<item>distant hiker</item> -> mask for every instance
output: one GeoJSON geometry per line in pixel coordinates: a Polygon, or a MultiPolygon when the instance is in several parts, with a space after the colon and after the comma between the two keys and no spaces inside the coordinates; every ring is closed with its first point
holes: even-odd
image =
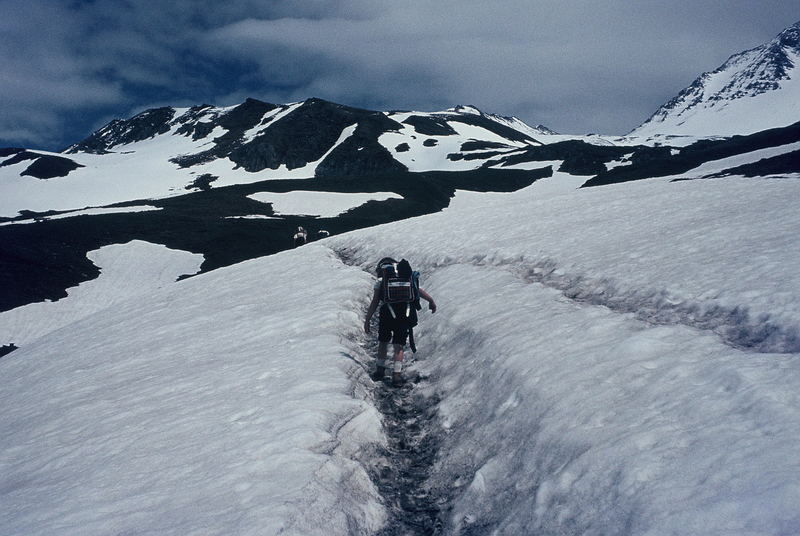
{"type": "Polygon", "coordinates": [[[307,233],[305,229],[301,226],[299,226],[296,232],[293,237],[295,247],[301,246],[305,244],[307,240],[307,233]]]}
{"type": "Polygon", "coordinates": [[[378,351],[376,369],[372,376],[375,381],[383,380],[386,369],[386,360],[389,341],[393,346],[393,370],[392,383],[399,386],[402,382],[402,367],[404,355],[404,347],[408,338],[412,351],[416,351],[413,335],[413,328],[417,323],[417,311],[421,309],[420,298],[427,300],[430,311],[436,313],[436,305],[432,297],[419,287],[419,273],[411,270],[410,264],[404,259],[398,262],[388,256],[379,261],[376,271],[379,278],[374,285],[373,296],[365,318],[364,329],[366,333],[370,333],[370,321],[375,311],[379,308],[378,351]]]}
{"type": "Polygon", "coordinates": [[[327,238],[330,234],[327,230],[321,229],[317,231],[316,238],[318,240],[320,239],[327,238]]]}

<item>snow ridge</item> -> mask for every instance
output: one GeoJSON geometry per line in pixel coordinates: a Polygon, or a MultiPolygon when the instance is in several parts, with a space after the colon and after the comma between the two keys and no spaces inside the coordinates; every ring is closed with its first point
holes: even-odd
{"type": "Polygon", "coordinates": [[[637,136],[689,134],[700,135],[724,135],[745,134],[789,124],[797,117],[799,109],[797,103],[800,92],[797,70],[800,56],[800,21],[764,45],[732,55],[726,62],[713,71],[701,74],[694,82],[661,107],[646,121],[629,134],[637,136]]]}

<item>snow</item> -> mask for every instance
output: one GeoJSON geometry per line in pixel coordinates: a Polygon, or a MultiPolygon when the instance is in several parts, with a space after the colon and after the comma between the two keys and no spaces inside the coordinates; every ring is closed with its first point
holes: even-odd
{"type": "Polygon", "coordinates": [[[471,527],[490,527],[499,534],[780,534],[797,532],[800,522],[795,505],[800,497],[800,464],[792,454],[800,434],[800,370],[798,366],[800,317],[797,231],[800,221],[792,202],[800,193],[798,181],[737,179],[669,183],[665,179],[581,190],[541,190],[554,176],[515,194],[469,194],[443,213],[334,237],[333,244],[355,253],[368,266],[383,254],[412,258],[425,275],[421,285],[437,299],[438,313],[422,320],[417,337],[421,355],[416,370],[434,379],[426,394],[443,398],[438,411],[445,432],[430,482],[435,489],[456,489],[448,533],[469,533],[471,527]],[[409,245],[407,236],[421,237],[409,245]]]}
{"type": "MultiPolygon", "coordinates": [[[[174,124],[170,132],[145,140],[115,147],[112,153],[100,155],[85,153],[70,154],[66,157],[86,167],[75,169],[65,177],[45,180],[19,175],[31,162],[24,162],[0,168],[0,216],[15,217],[21,209],[41,212],[49,210],[75,210],[90,206],[101,206],[141,199],[154,199],[186,194],[186,185],[193,183],[196,177],[207,173],[219,177],[214,183],[215,187],[252,183],[270,179],[282,179],[313,178],[318,164],[355,131],[355,124],[345,128],[336,143],[317,161],[289,171],[284,164],[277,169],[267,169],[254,173],[246,171],[227,158],[215,160],[188,168],[182,168],[168,160],[178,156],[198,153],[211,147],[214,138],[226,133],[225,129],[217,127],[205,138],[195,141],[191,137],[174,134],[180,124],[174,124]]],[[[65,156],[57,153],[34,151],[41,154],[65,156]]],[[[286,113],[295,109],[290,106],[286,113]]]]}
{"type": "MultiPolygon", "coordinates": [[[[460,153],[462,144],[472,140],[479,140],[505,144],[514,147],[527,147],[528,144],[507,139],[483,128],[456,121],[449,121],[448,125],[456,131],[456,135],[436,136],[428,136],[417,133],[414,127],[402,122],[410,116],[434,116],[445,112],[440,112],[428,114],[419,112],[399,112],[388,114],[390,118],[402,125],[401,130],[385,132],[379,136],[378,142],[389,151],[394,159],[400,162],[413,172],[434,171],[460,171],[478,169],[485,161],[480,159],[470,160],[465,159],[453,161],[446,157],[451,154],[460,153]],[[403,143],[409,146],[409,151],[397,151],[397,147],[403,143]],[[437,142],[435,146],[425,146],[424,142],[431,139],[437,142]]],[[[458,109],[464,113],[471,114],[480,112],[458,109]]]]}
{"type": "MultiPolygon", "coordinates": [[[[2,369],[0,463],[2,477],[0,523],[4,535],[91,534],[345,534],[350,525],[376,529],[385,519],[374,488],[363,468],[351,459],[361,444],[382,442],[376,409],[354,393],[350,342],[358,322],[359,294],[372,283],[362,271],[346,268],[327,250],[313,244],[295,252],[245,263],[230,271],[213,272],[149,291],[139,289],[139,278],[100,276],[137,294],[112,307],[105,304],[117,290],[86,296],[83,306],[95,310],[0,359],[2,369]],[[318,293],[319,269],[338,280],[331,292],[318,293]]],[[[116,252],[128,258],[129,270],[154,261],[148,254],[123,247],[116,252]]]]}
{"type": "Polygon", "coordinates": [[[260,202],[272,204],[274,212],[278,215],[310,215],[325,218],[334,217],[371,201],[384,201],[388,199],[402,199],[403,197],[393,192],[353,193],[309,191],[291,191],[284,193],[262,192],[250,195],[248,197],[260,202]]]}
{"type": "Polygon", "coordinates": [[[623,166],[627,166],[632,165],[632,161],[630,159],[633,153],[629,153],[622,156],[620,159],[613,161],[605,163],[606,170],[614,169],[612,168],[623,166]]]}
{"type": "Polygon", "coordinates": [[[504,165],[501,163],[490,166],[491,168],[508,170],[511,169],[517,169],[532,170],[545,168],[551,166],[553,170],[557,170],[564,162],[561,160],[547,160],[545,161],[532,161],[509,165],[504,165]]]}
{"type": "Polygon", "coordinates": [[[129,298],[167,286],[182,275],[189,275],[197,273],[203,260],[203,256],[137,240],[124,244],[110,245],[88,253],[87,257],[97,266],[101,268],[101,277],[84,283],[68,290],[68,298],[52,302],[38,302],[0,313],[0,340],[14,342],[17,346],[26,345],[45,335],[129,298]]]}
{"type": "MultiPolygon", "coordinates": [[[[192,170],[182,169],[167,160],[177,155],[198,152],[211,142],[203,140],[194,141],[186,136],[165,134],[154,138],[114,148],[115,152],[101,155],[86,153],[69,154],[68,158],[84,166],[71,172],[65,177],[43,180],[28,176],[19,176],[20,170],[17,165],[0,168],[0,215],[10,217],[16,216],[18,211],[25,209],[40,212],[50,210],[70,210],[81,209],[87,206],[101,206],[139,199],[146,199],[185,194],[185,185],[193,181],[192,170]]],[[[222,134],[225,129],[218,128],[212,137],[222,134]]],[[[43,154],[63,155],[38,151],[43,154]]]]}
{"type": "MultiPolygon", "coordinates": [[[[426,487],[444,494],[444,534],[788,535],[800,531],[800,463],[795,454],[800,435],[800,283],[798,242],[800,181],[734,178],[671,182],[663,178],[577,190],[583,178],[557,173],[513,194],[460,192],[443,212],[331,237],[325,241],[174,282],[175,275],[191,268],[170,269],[157,285],[104,268],[105,287],[78,308],[86,313],[23,338],[25,326],[53,322],[59,302],[45,305],[23,322],[3,322],[3,342],[27,341],[0,360],[0,430],[0,525],[4,534],[371,534],[382,528],[389,514],[365,468],[385,437],[373,399],[376,388],[361,366],[372,366],[360,327],[372,287],[374,261],[385,255],[409,258],[440,308],[434,316],[424,310],[416,332],[419,351],[409,368],[427,378],[414,387],[415,397],[438,405],[433,431],[441,444],[426,487]],[[353,266],[342,263],[335,251],[345,251],[353,266]],[[126,298],[111,304],[118,291],[126,298]]],[[[132,255],[126,263],[138,267],[164,265],[167,251],[128,245],[98,251],[97,264],[111,266],[114,255],[132,255]]],[[[62,303],[78,300],[81,286],[62,303]]]]}

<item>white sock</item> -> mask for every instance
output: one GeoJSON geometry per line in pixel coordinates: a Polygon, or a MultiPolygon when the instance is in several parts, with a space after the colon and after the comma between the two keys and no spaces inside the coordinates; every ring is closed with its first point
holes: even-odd
{"type": "Polygon", "coordinates": [[[402,361],[394,361],[394,372],[396,373],[400,373],[402,370],[402,361]]]}

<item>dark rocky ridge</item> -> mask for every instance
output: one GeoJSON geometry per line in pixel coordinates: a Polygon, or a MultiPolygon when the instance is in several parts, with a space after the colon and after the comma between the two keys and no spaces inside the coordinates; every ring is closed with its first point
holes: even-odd
{"type": "Polygon", "coordinates": [[[53,155],[46,155],[25,150],[9,149],[11,150],[4,150],[0,153],[0,157],[14,155],[0,163],[0,167],[13,165],[28,160],[34,161],[27,168],[20,173],[20,176],[31,176],[41,179],[48,179],[67,176],[69,172],[84,166],[75,162],[69,158],[53,155]]]}
{"type": "Polygon", "coordinates": [[[9,148],[0,148],[0,158],[4,158],[25,151],[25,148],[7,147],[9,148]]]}
{"type": "Polygon", "coordinates": [[[116,146],[145,140],[166,132],[170,129],[170,120],[174,117],[175,110],[169,106],[145,111],[128,120],[115,119],[82,141],[70,147],[64,152],[69,153],[85,152],[99,154],[105,153],[116,146]]]}
{"type": "Polygon", "coordinates": [[[67,158],[51,155],[42,155],[20,174],[42,179],[50,179],[58,177],[64,177],[74,170],[84,166],[73,161],[67,158]]]}
{"type": "MultiPolygon", "coordinates": [[[[775,147],[800,141],[800,121],[787,127],[772,129],[744,136],[736,136],[720,140],[702,140],[683,148],[676,154],[666,147],[640,148],[631,157],[632,165],[617,167],[598,174],[586,182],[582,187],[596,186],[685,173],[704,163],[771,147],[775,147]]],[[[800,161],[786,156],[779,158],[766,160],[748,165],[746,169],[751,176],[770,174],[769,169],[779,163],[782,173],[800,173],[800,161]]],[[[732,174],[734,170],[727,170],[726,174],[732,174]]]]}
{"type": "Polygon", "coordinates": [[[182,167],[187,167],[226,157],[241,146],[243,134],[259,124],[265,124],[269,122],[262,119],[266,113],[279,107],[276,105],[267,103],[254,99],[248,98],[245,102],[226,113],[207,121],[199,121],[198,117],[205,109],[198,110],[194,117],[178,118],[184,124],[176,130],[175,135],[191,135],[194,140],[204,138],[216,128],[220,127],[226,130],[225,134],[213,139],[214,147],[199,153],[174,158],[172,161],[182,167]]]}
{"type": "Polygon", "coordinates": [[[33,160],[41,156],[40,154],[25,150],[8,149],[4,149],[3,152],[8,153],[1,156],[10,156],[12,157],[0,162],[0,167],[10,166],[26,160],[33,160]]]}
{"type": "Polygon", "coordinates": [[[537,161],[562,160],[560,171],[578,175],[595,175],[606,171],[605,163],[616,160],[627,154],[636,151],[643,151],[649,149],[643,146],[635,147],[601,146],[589,144],[579,140],[569,140],[541,146],[533,146],[526,148],[522,151],[494,160],[487,161],[483,166],[491,166],[499,164],[506,166],[537,161]]]}
{"type": "Polygon", "coordinates": [[[444,119],[433,117],[412,115],[404,120],[403,123],[412,126],[417,133],[429,136],[443,136],[456,135],[457,133],[444,119]]]}
{"type": "Polygon", "coordinates": [[[727,169],[719,173],[708,176],[711,177],[720,177],[734,175],[740,175],[748,177],[760,177],[774,175],[780,175],[800,172],[800,150],[772,157],[759,160],[759,161],[727,169]]]}
{"type": "Polygon", "coordinates": [[[448,121],[463,123],[469,125],[483,128],[502,137],[512,141],[529,143],[534,144],[540,143],[530,136],[512,128],[496,122],[484,115],[465,114],[467,115],[451,115],[445,116],[448,121]]]}

